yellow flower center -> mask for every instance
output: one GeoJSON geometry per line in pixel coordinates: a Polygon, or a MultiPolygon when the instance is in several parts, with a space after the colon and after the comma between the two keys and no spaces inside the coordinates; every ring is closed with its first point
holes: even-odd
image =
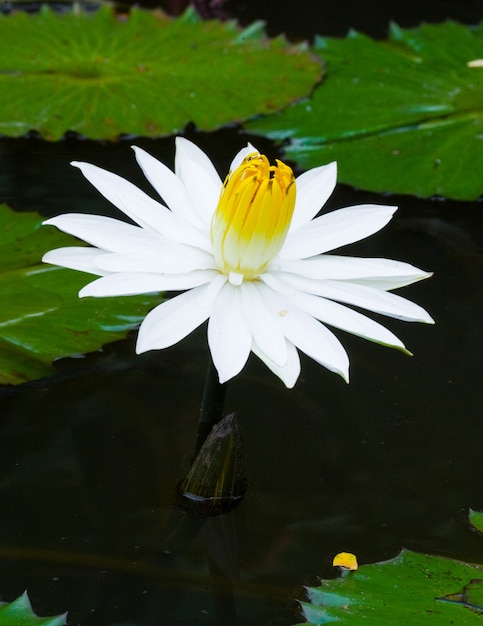
{"type": "Polygon", "coordinates": [[[229,173],[224,183],[210,229],[216,263],[221,272],[227,275],[233,284],[240,284],[244,280],[253,280],[263,272],[269,263],[280,250],[285,240],[291,221],[295,204],[296,188],[294,175],[290,167],[278,160],[274,166],[270,164],[266,156],[254,152],[246,157],[235,171],[229,173]]]}

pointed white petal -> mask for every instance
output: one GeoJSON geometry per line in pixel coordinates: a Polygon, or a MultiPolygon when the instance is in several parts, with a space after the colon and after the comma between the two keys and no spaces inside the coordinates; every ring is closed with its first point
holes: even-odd
{"type": "Polygon", "coordinates": [[[198,228],[202,225],[196,210],[192,205],[191,200],[183,183],[170,169],[151,155],[140,148],[136,146],[132,146],[136,156],[137,161],[146,177],[150,183],[171,210],[171,211],[187,221],[195,224],[198,228]]]}
{"type": "Polygon", "coordinates": [[[286,340],[287,359],[284,365],[280,366],[270,359],[270,357],[259,348],[255,342],[253,343],[252,350],[267,366],[273,373],[279,377],[288,388],[293,388],[300,374],[300,360],[297,349],[295,347],[292,343],[286,340]]]}
{"type": "Polygon", "coordinates": [[[206,320],[211,314],[215,300],[226,281],[226,277],[220,275],[210,283],[190,290],[158,306],[147,315],[140,328],[137,341],[136,350],[137,354],[154,349],[160,349],[173,345],[189,334],[206,320]]]}
{"type": "Polygon", "coordinates": [[[330,212],[307,223],[299,228],[290,230],[279,256],[284,259],[300,259],[309,257],[332,250],[365,238],[381,229],[389,222],[397,207],[377,205],[359,205],[330,212]]]}
{"type": "Polygon", "coordinates": [[[250,353],[252,344],[252,336],[243,314],[240,288],[227,283],[220,292],[215,302],[208,324],[208,340],[213,362],[218,372],[220,383],[223,383],[237,375],[245,365],[250,353]]]}
{"type": "Polygon", "coordinates": [[[266,273],[263,277],[264,282],[274,289],[284,291],[287,284],[299,290],[333,300],[346,303],[388,316],[407,321],[414,321],[428,323],[435,323],[430,315],[420,306],[398,295],[354,283],[328,280],[318,280],[287,274],[280,277],[284,280],[282,286],[274,273],[266,273]]]}
{"type": "Polygon", "coordinates": [[[390,288],[402,287],[426,278],[430,277],[431,273],[425,272],[407,263],[386,259],[349,257],[325,254],[307,259],[291,260],[279,260],[280,269],[290,273],[316,279],[328,279],[357,281],[360,285],[359,279],[373,282],[373,287],[380,288],[379,285],[387,283],[395,286],[390,288]]]}
{"type": "Polygon", "coordinates": [[[332,193],[336,185],[337,175],[337,166],[335,162],[309,170],[296,178],[296,202],[290,228],[295,229],[312,220],[324,205],[332,193]]]}
{"type": "Polygon", "coordinates": [[[287,339],[298,348],[317,362],[331,371],[341,375],[348,383],[349,371],[349,360],[346,352],[342,345],[332,332],[311,316],[289,302],[287,312],[281,319],[283,331],[287,339]]]}
{"type": "Polygon", "coordinates": [[[196,246],[206,249],[209,244],[206,237],[201,234],[187,223],[181,220],[161,203],[157,202],[135,186],[121,177],[93,165],[85,163],[72,162],[72,164],[80,169],[84,175],[98,190],[101,194],[134,221],[142,227],[160,234],[169,239],[196,246]]]}
{"type": "Polygon", "coordinates": [[[86,247],[66,247],[53,250],[46,253],[42,259],[43,262],[71,269],[102,276],[109,272],[100,269],[96,262],[99,256],[104,253],[96,248],[86,247]]]}
{"type": "Polygon", "coordinates": [[[108,272],[147,272],[159,274],[180,274],[197,270],[211,269],[215,271],[216,265],[212,255],[201,250],[170,242],[166,242],[154,252],[120,253],[105,254],[99,257],[98,262],[99,267],[108,272]]]}
{"type": "Polygon", "coordinates": [[[109,217],[84,214],[63,214],[47,220],[42,223],[46,225],[52,225],[67,233],[79,238],[101,249],[116,252],[140,252],[148,250],[156,251],[162,240],[157,234],[133,225],[109,217]]]}
{"type": "Polygon", "coordinates": [[[246,147],[242,148],[235,156],[230,166],[229,172],[233,172],[242,162],[246,157],[253,153],[260,153],[251,143],[248,143],[246,147]]]}
{"type": "Polygon", "coordinates": [[[280,300],[278,296],[273,295],[272,290],[261,283],[246,281],[241,286],[243,311],[254,340],[262,352],[279,367],[283,366],[287,359],[287,352],[286,341],[279,322],[278,317],[280,310],[280,300]]]}
{"type": "Polygon", "coordinates": [[[184,183],[192,204],[196,209],[200,223],[207,229],[210,225],[218,203],[222,186],[221,183],[214,184],[210,178],[206,177],[204,169],[196,163],[185,161],[183,165],[188,172],[185,174],[184,183]]]}
{"type": "Polygon", "coordinates": [[[205,153],[194,144],[183,138],[177,137],[176,144],[175,170],[177,176],[183,183],[193,206],[197,212],[202,224],[209,227],[217,205],[222,186],[222,182],[212,163],[205,153]]]}
{"type": "Polygon", "coordinates": [[[300,308],[320,321],[336,328],[343,330],[352,334],[383,345],[399,349],[408,353],[403,343],[390,331],[380,324],[353,310],[340,304],[320,297],[298,291],[287,294],[287,297],[300,308]]]}
{"type": "Polygon", "coordinates": [[[409,277],[379,278],[362,278],[352,279],[350,283],[369,287],[377,290],[388,291],[401,288],[424,279],[430,278],[433,274],[432,272],[425,272],[418,276],[409,277]]]}
{"type": "Polygon", "coordinates": [[[120,176],[89,163],[76,162],[70,164],[80,169],[83,174],[97,189],[102,195],[139,225],[145,228],[150,228],[162,233],[163,225],[161,215],[169,213],[168,209],[154,200],[144,192],[134,185],[120,176]]]}
{"type": "Polygon", "coordinates": [[[212,281],[220,274],[211,270],[200,270],[182,274],[159,274],[136,272],[126,272],[107,275],[86,285],[79,293],[79,297],[91,296],[96,297],[103,297],[125,295],[134,295],[138,294],[189,289],[212,281]]]}
{"type": "Polygon", "coordinates": [[[222,182],[213,164],[209,158],[197,145],[183,137],[176,137],[175,171],[177,176],[184,180],[184,174],[188,172],[190,165],[185,169],[185,162],[196,163],[204,170],[206,176],[210,178],[214,184],[221,188],[222,182]]]}

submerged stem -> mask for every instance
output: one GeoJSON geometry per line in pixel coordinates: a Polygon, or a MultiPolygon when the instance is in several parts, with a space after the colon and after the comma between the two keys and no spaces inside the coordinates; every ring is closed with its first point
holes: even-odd
{"type": "Polygon", "coordinates": [[[204,442],[214,426],[219,423],[223,416],[223,411],[225,402],[227,383],[220,384],[217,372],[210,355],[206,374],[202,400],[198,425],[198,430],[196,448],[195,454],[198,454],[204,442]]]}

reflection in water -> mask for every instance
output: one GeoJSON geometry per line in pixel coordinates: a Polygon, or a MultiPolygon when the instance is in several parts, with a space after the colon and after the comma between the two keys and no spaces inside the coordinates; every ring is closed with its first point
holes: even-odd
{"type": "MultiPolygon", "coordinates": [[[[230,624],[234,626],[238,623],[233,593],[233,582],[239,578],[239,563],[237,529],[234,518],[228,514],[240,504],[244,497],[247,489],[246,474],[246,453],[240,425],[235,413],[231,413],[214,426],[199,450],[186,476],[179,486],[177,496],[177,510],[172,513],[168,531],[163,541],[162,552],[166,555],[176,555],[195,534],[201,532],[206,552],[209,569],[213,582],[213,593],[216,624],[223,625],[230,624]]],[[[209,396],[212,401],[212,394],[208,394],[208,383],[215,373],[212,365],[205,383],[204,400],[209,396]]],[[[207,408],[204,404],[201,417],[206,417],[207,408]]],[[[216,382],[215,388],[225,387],[216,382]]],[[[206,426],[205,420],[201,425],[206,426]]]]}

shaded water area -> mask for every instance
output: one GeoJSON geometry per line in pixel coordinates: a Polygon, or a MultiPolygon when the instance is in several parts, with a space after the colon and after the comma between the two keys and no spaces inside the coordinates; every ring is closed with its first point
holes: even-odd
{"type": "MultiPolygon", "coordinates": [[[[199,524],[184,522],[169,555],[164,549],[172,527],[175,487],[187,472],[195,445],[198,415],[208,354],[205,326],[171,349],[134,356],[135,333],[95,353],[59,361],[54,377],[0,390],[1,413],[0,464],[0,597],[11,601],[27,588],[37,614],[69,612],[69,625],[194,625],[287,626],[298,621],[296,598],[303,598],[303,584],[316,584],[318,576],[333,576],[332,556],[339,551],[354,551],[362,564],[395,556],[401,547],[473,561],[482,561],[483,543],[467,523],[468,507],[483,510],[481,467],[483,434],[481,377],[483,234],[482,202],[466,203],[400,196],[382,196],[339,185],[325,209],[367,202],[399,205],[397,215],[379,235],[344,248],[342,254],[395,258],[434,272],[434,278],[397,292],[427,308],[436,321],[435,327],[383,320],[415,354],[413,358],[338,332],[352,360],[350,385],[302,356],[302,376],[290,391],[254,357],[227,389],[226,411],[237,411],[246,442],[248,492],[242,504],[231,513],[199,524]]],[[[19,211],[37,210],[46,216],[71,211],[118,215],[68,162],[83,159],[116,171],[152,193],[135,164],[130,144],[140,145],[169,165],[173,164],[174,138],[107,143],[68,138],[53,145],[34,137],[0,140],[0,201],[19,211]]],[[[343,35],[349,26],[382,37],[391,18],[407,27],[448,17],[475,24],[481,17],[481,3],[418,2],[396,9],[387,4],[334,3],[326,8],[317,2],[267,2],[227,2],[226,9],[246,20],[263,17],[271,35],[283,30],[294,37],[309,37],[315,33],[343,35]]],[[[271,158],[282,156],[273,144],[232,128],[205,135],[188,128],[186,135],[210,154],[222,175],[235,152],[250,140],[271,158]]]]}

